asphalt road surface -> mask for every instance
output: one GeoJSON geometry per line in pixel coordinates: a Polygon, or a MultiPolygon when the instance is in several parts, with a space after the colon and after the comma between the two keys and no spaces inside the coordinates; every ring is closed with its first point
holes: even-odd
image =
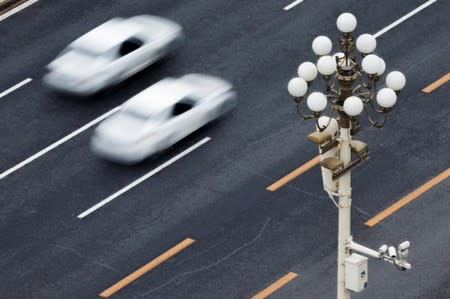
{"type": "MultiPolygon", "coordinates": [[[[314,123],[300,120],[286,89],[300,62],[314,59],[310,44],[315,35],[339,36],[334,21],[341,12],[350,11],[358,18],[357,34],[377,32],[421,5],[425,0],[354,1],[306,0],[286,12],[283,8],[291,1],[198,0],[194,1],[83,0],[41,1],[0,22],[0,92],[30,77],[32,81],[0,99],[0,172],[4,172],[125,101],[133,95],[164,77],[196,72],[218,75],[234,83],[240,104],[232,113],[198,131],[161,154],[133,167],[125,167],[102,161],[91,153],[88,146],[92,127],[0,180],[0,298],[98,298],[100,293],[187,238],[192,238],[195,242],[114,294],[112,298],[251,298],[288,273],[293,271],[297,276],[272,294],[270,298],[334,298],[336,293],[337,210],[322,190],[319,167],[314,167],[275,192],[266,191],[266,187],[317,155],[317,148],[304,137],[314,129],[314,123]],[[153,14],[173,19],[184,27],[188,41],[176,56],[149,68],[95,98],[79,99],[62,96],[48,90],[40,83],[46,65],[71,41],[111,17],[153,14]],[[76,216],[126,186],[206,137],[211,140],[83,219],[76,216]]],[[[449,72],[449,1],[439,0],[377,38],[379,54],[386,60],[387,71],[398,69],[405,73],[408,82],[386,126],[381,130],[370,127],[365,121],[357,138],[369,144],[371,158],[352,172],[352,233],[357,242],[376,249],[383,243],[396,244],[407,239],[411,241],[410,259],[412,270],[400,273],[392,265],[374,260],[369,261],[369,287],[354,298],[450,298],[449,179],[444,180],[375,226],[367,227],[364,222],[418,187],[450,167],[448,82],[427,95],[422,89],[449,72]]]]}

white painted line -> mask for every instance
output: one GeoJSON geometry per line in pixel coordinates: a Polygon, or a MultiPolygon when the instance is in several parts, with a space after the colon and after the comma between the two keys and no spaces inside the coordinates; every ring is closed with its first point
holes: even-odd
{"type": "Polygon", "coordinates": [[[0,21],[2,21],[7,18],[24,9],[29,6],[38,1],[39,0],[30,0],[26,2],[5,13],[0,16],[0,21]]]}
{"type": "Polygon", "coordinates": [[[283,8],[286,12],[287,11],[299,4],[303,2],[305,0],[297,0],[288,5],[283,8]]]}
{"type": "Polygon", "coordinates": [[[45,154],[55,148],[71,139],[104,119],[108,117],[119,110],[120,110],[121,106],[117,106],[119,107],[114,108],[101,116],[90,122],[66,136],[40,151],[13,167],[7,170],[0,174],[0,180],[5,178],[7,176],[21,168],[29,163],[45,154]]]}
{"type": "Polygon", "coordinates": [[[30,78],[28,78],[24,80],[8,89],[1,93],[0,94],[0,98],[2,98],[15,90],[23,86],[32,81],[32,79],[30,78]]]}
{"type": "Polygon", "coordinates": [[[376,38],[380,36],[385,33],[391,29],[395,27],[406,20],[419,12],[437,1],[438,0],[429,0],[423,4],[407,14],[391,24],[374,34],[373,36],[376,38]]]}
{"type": "Polygon", "coordinates": [[[77,216],[77,218],[81,219],[87,216],[108,203],[136,186],[162,170],[178,160],[204,144],[212,139],[210,137],[206,137],[184,151],[178,154],[169,160],[159,166],[145,175],[126,186],[108,197],[77,216]]]}

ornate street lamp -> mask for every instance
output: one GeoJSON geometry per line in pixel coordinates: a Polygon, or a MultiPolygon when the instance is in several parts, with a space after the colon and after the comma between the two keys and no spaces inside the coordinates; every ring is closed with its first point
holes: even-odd
{"type": "Polygon", "coordinates": [[[350,231],[351,188],[350,183],[350,170],[368,158],[368,147],[365,143],[351,139],[360,129],[360,119],[363,111],[371,125],[380,128],[384,126],[401,90],[406,84],[405,76],[400,71],[392,71],[386,77],[386,87],[379,89],[378,84],[386,68],[384,60],[374,53],[378,41],[370,34],[362,34],[355,40],[353,33],[357,24],[355,16],[350,13],[342,13],[337,20],[337,26],[341,33],[338,41],[340,52],[330,55],[332,48],[332,41],[327,36],[317,36],[312,43],[312,48],[317,57],[317,62],[302,62],[298,68],[298,77],[291,79],[288,84],[288,91],[293,97],[299,115],[304,119],[316,119],[316,131],[308,135],[308,139],[317,144],[321,155],[322,176],[325,190],[339,209],[338,262],[338,298],[350,298],[350,290],[357,291],[345,277],[349,277],[345,266],[352,250],[390,262],[404,270],[412,267],[406,261],[405,254],[402,258],[390,256],[386,250],[375,251],[353,242],[350,231]],[[324,92],[312,90],[312,82],[320,75],[324,84],[324,92]],[[311,113],[304,113],[301,107],[304,98],[311,113]],[[360,55],[355,54],[355,48],[359,51],[360,55]],[[339,197],[339,202],[335,201],[334,197],[339,197]],[[324,113],[328,105],[328,112],[324,113]]]}

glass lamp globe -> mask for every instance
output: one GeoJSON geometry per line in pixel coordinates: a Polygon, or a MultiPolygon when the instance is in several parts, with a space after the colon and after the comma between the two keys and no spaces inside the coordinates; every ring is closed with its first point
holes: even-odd
{"type": "Polygon", "coordinates": [[[336,70],[337,65],[336,64],[335,58],[332,57],[328,55],[320,57],[317,63],[317,67],[319,72],[323,75],[329,75],[333,74],[336,70]]]}
{"type": "Polygon", "coordinates": [[[292,79],[291,79],[288,84],[288,91],[292,97],[301,97],[306,94],[307,90],[308,87],[306,82],[304,79],[297,77],[292,79]]]}
{"type": "Polygon", "coordinates": [[[386,108],[390,108],[395,105],[397,98],[395,91],[390,88],[383,88],[378,91],[378,92],[376,96],[377,103],[382,107],[386,108]]]}
{"type": "Polygon", "coordinates": [[[328,117],[329,116],[322,116],[318,118],[316,128],[319,129],[319,128],[323,130],[324,128],[324,132],[329,133],[333,136],[334,135],[338,132],[338,125],[336,119],[328,117]]]}
{"type": "Polygon", "coordinates": [[[359,115],[362,111],[363,109],[363,105],[362,101],[359,97],[355,96],[351,96],[346,99],[343,106],[345,113],[350,116],[355,116],[359,115]]]}
{"type": "Polygon", "coordinates": [[[356,41],[356,46],[357,48],[361,53],[368,54],[372,53],[375,49],[377,44],[376,40],[374,36],[366,33],[359,36],[356,41]]]}
{"type": "Polygon", "coordinates": [[[298,74],[300,78],[302,78],[307,81],[311,81],[315,79],[317,75],[317,69],[314,63],[310,62],[303,62],[298,68],[298,74]]]}
{"type": "Polygon", "coordinates": [[[315,54],[320,56],[327,55],[331,52],[332,47],[332,43],[330,39],[326,36],[325,36],[321,35],[323,36],[318,36],[313,40],[312,44],[312,48],[315,54]]]}
{"type": "Polygon", "coordinates": [[[384,72],[386,68],[386,66],[385,61],[381,58],[379,58],[380,62],[379,68],[377,72],[375,73],[379,76],[381,76],[384,72]]]}
{"type": "Polygon", "coordinates": [[[310,110],[314,112],[320,112],[324,110],[326,108],[327,104],[327,99],[326,97],[323,93],[319,92],[313,92],[308,96],[307,101],[307,105],[310,110]]]}
{"type": "Polygon", "coordinates": [[[380,66],[381,62],[379,57],[377,55],[373,54],[368,54],[362,61],[362,69],[368,74],[375,74],[380,70],[380,66]]]}
{"type": "Polygon", "coordinates": [[[357,23],[357,19],[356,18],[353,14],[349,13],[342,13],[337,19],[337,20],[336,24],[339,30],[344,33],[349,33],[354,31],[356,27],[357,23]]]}
{"type": "Polygon", "coordinates": [[[404,87],[406,83],[406,79],[402,72],[397,71],[393,71],[389,73],[386,78],[386,85],[390,88],[396,91],[400,90],[404,87]]]}

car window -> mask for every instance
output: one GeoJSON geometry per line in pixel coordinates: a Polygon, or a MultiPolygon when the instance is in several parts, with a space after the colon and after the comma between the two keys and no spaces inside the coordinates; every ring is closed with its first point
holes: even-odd
{"type": "Polygon", "coordinates": [[[144,43],[143,41],[137,38],[133,37],[126,40],[122,43],[119,49],[119,54],[120,56],[124,56],[140,48],[144,43]]]}
{"type": "Polygon", "coordinates": [[[143,112],[136,109],[132,109],[128,108],[130,109],[124,109],[122,113],[128,116],[145,121],[155,117],[153,115],[146,113],[143,112]]]}
{"type": "Polygon", "coordinates": [[[174,105],[172,112],[172,116],[175,116],[180,115],[188,111],[195,105],[195,101],[189,98],[183,98],[174,105]]]}

